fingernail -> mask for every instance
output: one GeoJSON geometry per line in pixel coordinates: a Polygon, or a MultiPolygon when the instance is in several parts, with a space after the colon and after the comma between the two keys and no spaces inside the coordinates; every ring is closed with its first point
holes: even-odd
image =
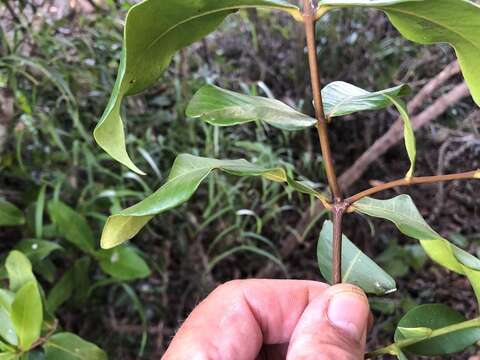
{"type": "Polygon", "coordinates": [[[332,325],[338,328],[348,335],[355,341],[360,341],[367,326],[367,320],[369,312],[368,308],[368,304],[365,296],[359,293],[351,292],[341,292],[334,295],[329,304],[327,314],[332,325]]]}

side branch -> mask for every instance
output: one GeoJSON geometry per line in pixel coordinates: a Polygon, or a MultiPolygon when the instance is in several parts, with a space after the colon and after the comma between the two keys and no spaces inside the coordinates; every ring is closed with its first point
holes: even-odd
{"type": "Polygon", "coordinates": [[[370,196],[382,191],[396,187],[403,186],[408,186],[418,184],[428,184],[447,181],[460,180],[480,179],[480,170],[475,170],[477,171],[472,171],[463,173],[443,175],[422,177],[405,178],[397,180],[376,186],[361,192],[355,195],[350,197],[345,200],[346,204],[349,206],[360,200],[365,197],[370,196]]]}
{"type": "Polygon", "coordinates": [[[313,98],[314,102],[315,114],[317,121],[317,128],[324,162],[329,186],[331,190],[335,202],[340,202],[342,199],[342,194],[338,182],[335,171],[329,142],[321,92],[321,83],[318,66],[315,36],[315,12],[311,0],[304,0],[304,20],[306,35],[311,82],[313,98]]]}

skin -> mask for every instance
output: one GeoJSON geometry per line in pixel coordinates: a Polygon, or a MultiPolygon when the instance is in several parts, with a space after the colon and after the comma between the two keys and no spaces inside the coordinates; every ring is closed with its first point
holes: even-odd
{"type": "Polygon", "coordinates": [[[173,339],[162,360],[246,360],[269,359],[304,360],[358,360],[363,359],[366,335],[371,317],[367,299],[364,293],[356,287],[346,284],[332,286],[312,281],[282,280],[237,280],[223,284],[216,289],[192,311],[173,339]]]}

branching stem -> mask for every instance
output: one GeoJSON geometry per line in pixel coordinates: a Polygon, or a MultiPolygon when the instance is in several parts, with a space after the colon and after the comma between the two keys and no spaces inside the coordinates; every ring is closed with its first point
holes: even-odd
{"type": "Polygon", "coordinates": [[[331,209],[333,216],[333,240],[332,268],[333,278],[333,284],[341,283],[341,259],[342,237],[342,220],[344,212],[346,208],[343,200],[341,191],[334,168],[332,155],[327,130],[327,123],[324,111],[321,90],[321,80],[318,65],[315,34],[316,10],[313,5],[312,0],[304,0],[304,21],[306,36],[311,83],[315,111],[315,115],[317,120],[317,129],[320,142],[322,155],[329,186],[333,199],[333,205],[331,209]]]}
{"type": "Polygon", "coordinates": [[[480,177],[480,170],[475,170],[477,171],[473,171],[462,173],[443,175],[434,176],[418,177],[406,178],[400,179],[379,185],[363,191],[357,194],[346,199],[345,201],[347,204],[349,206],[360,200],[365,197],[370,196],[382,191],[390,189],[395,187],[408,186],[418,184],[428,184],[442,182],[446,181],[461,180],[468,180],[480,177]]]}

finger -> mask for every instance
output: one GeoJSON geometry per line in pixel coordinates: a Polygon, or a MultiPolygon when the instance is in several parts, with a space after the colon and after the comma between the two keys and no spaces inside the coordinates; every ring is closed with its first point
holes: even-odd
{"type": "Polygon", "coordinates": [[[322,360],[359,360],[363,358],[368,321],[370,312],[367,298],[361,290],[351,285],[344,284],[331,287],[316,298],[312,300],[305,310],[292,336],[286,360],[305,360],[309,359],[322,360]]]}
{"type": "Polygon", "coordinates": [[[288,343],[290,338],[297,323],[310,300],[320,295],[329,286],[321,283],[309,281],[275,280],[237,280],[222,285],[211,294],[191,313],[174,338],[163,359],[170,360],[195,359],[197,355],[199,359],[246,360],[255,359],[263,344],[279,344],[288,343]]]}

